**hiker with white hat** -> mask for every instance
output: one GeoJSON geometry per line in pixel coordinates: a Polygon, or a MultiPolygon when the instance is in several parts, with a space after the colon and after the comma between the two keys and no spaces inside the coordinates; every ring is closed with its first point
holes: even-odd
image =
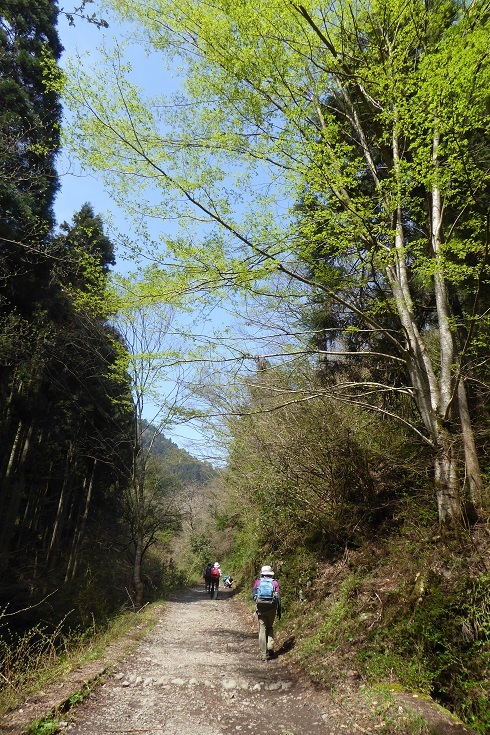
{"type": "Polygon", "coordinates": [[[281,616],[281,598],[279,585],[277,581],[274,577],[274,573],[272,569],[268,564],[261,568],[260,577],[254,581],[252,596],[256,604],[255,614],[257,615],[259,628],[258,632],[260,653],[263,660],[268,660],[274,657],[274,649],[273,626],[276,615],[279,620],[281,616]]]}

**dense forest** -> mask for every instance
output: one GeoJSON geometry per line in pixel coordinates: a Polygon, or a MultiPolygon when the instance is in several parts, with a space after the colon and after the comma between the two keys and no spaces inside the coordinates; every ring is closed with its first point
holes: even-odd
{"type": "Polygon", "coordinates": [[[61,47],[56,30],[57,9],[53,2],[37,2],[26,12],[27,6],[7,2],[2,4],[0,82],[3,103],[0,115],[1,157],[1,269],[2,293],[0,302],[2,329],[1,358],[1,545],[0,556],[2,609],[27,610],[44,599],[65,613],[74,605],[70,600],[72,584],[87,576],[91,563],[85,556],[87,536],[103,548],[107,542],[100,533],[113,515],[116,489],[125,478],[124,462],[131,442],[131,415],[127,407],[130,394],[127,380],[109,374],[117,353],[117,339],[108,322],[108,314],[90,298],[114,261],[111,243],[105,235],[102,223],[88,204],[75,214],[72,222],[55,231],[53,204],[59,185],[55,166],[60,137],[61,105],[58,94],[45,88],[45,74],[60,56],[61,47]]]}
{"type": "Polygon", "coordinates": [[[0,176],[1,382],[0,599],[3,645],[11,645],[13,633],[49,619],[88,627],[93,616],[105,621],[126,606],[137,610],[175,584],[196,580],[205,562],[219,557],[245,590],[262,562],[272,563],[280,578],[285,614],[279,628],[293,643],[291,656],[317,683],[332,689],[347,673],[357,681],[395,685],[432,695],[484,734],[490,726],[489,324],[490,156],[490,16],[486,1],[434,0],[337,0],[327,6],[270,1],[213,4],[159,0],[151,8],[138,0],[109,0],[108,22],[124,20],[127,41],[147,47],[152,78],[160,80],[164,60],[181,82],[178,91],[138,89],[120,46],[105,49],[104,73],[76,62],[61,76],[56,4],[50,0],[8,1],[1,3],[0,46],[0,176]],[[115,245],[93,202],[74,212],[71,223],[55,224],[53,208],[59,184],[55,166],[62,126],[61,99],[71,112],[65,143],[87,168],[102,175],[115,200],[135,221],[137,245],[127,240],[127,250],[140,268],[134,277],[114,277],[115,245]],[[220,450],[220,471],[169,441],[165,423],[180,419],[211,427],[220,450]],[[209,326],[215,305],[234,315],[233,327],[209,326]],[[162,405],[162,422],[145,420],[146,393],[162,405]],[[178,385],[171,401],[157,395],[155,375],[178,385]]]}

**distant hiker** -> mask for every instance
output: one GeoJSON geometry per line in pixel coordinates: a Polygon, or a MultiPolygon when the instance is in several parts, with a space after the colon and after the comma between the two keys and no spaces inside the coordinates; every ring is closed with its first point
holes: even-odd
{"type": "Polygon", "coordinates": [[[217,599],[218,595],[219,581],[221,575],[220,568],[220,564],[216,561],[211,569],[210,574],[210,594],[212,599],[217,599]]]}
{"type": "Polygon", "coordinates": [[[233,585],[234,579],[232,576],[228,575],[225,575],[223,579],[223,583],[224,587],[231,589],[233,585]]]}
{"type": "Polygon", "coordinates": [[[209,593],[211,586],[211,571],[213,567],[212,563],[208,562],[204,570],[203,575],[205,583],[205,591],[209,593]]]}
{"type": "Polygon", "coordinates": [[[273,657],[274,652],[273,624],[276,617],[281,619],[281,598],[279,585],[270,566],[266,565],[261,568],[260,576],[255,582],[253,586],[252,595],[253,599],[256,603],[256,608],[255,613],[258,619],[259,628],[258,632],[260,652],[263,660],[267,660],[273,657]]]}

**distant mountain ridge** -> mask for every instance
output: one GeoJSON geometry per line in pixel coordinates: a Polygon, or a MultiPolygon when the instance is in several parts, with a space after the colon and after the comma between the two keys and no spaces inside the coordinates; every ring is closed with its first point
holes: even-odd
{"type": "Polygon", "coordinates": [[[160,460],[167,470],[178,478],[183,484],[187,485],[195,483],[200,484],[205,484],[217,476],[218,472],[213,467],[210,463],[198,460],[185,450],[180,448],[171,440],[167,438],[157,428],[143,420],[143,445],[147,447],[152,437],[155,435],[151,451],[152,456],[160,460]]]}

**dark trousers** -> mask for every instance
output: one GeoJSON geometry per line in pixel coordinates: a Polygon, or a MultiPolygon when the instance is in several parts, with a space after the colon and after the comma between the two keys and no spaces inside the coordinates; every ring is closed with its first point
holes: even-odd
{"type": "Polygon", "coordinates": [[[217,599],[218,595],[219,582],[219,578],[217,579],[212,579],[211,577],[210,584],[210,594],[212,599],[217,599]]]}

